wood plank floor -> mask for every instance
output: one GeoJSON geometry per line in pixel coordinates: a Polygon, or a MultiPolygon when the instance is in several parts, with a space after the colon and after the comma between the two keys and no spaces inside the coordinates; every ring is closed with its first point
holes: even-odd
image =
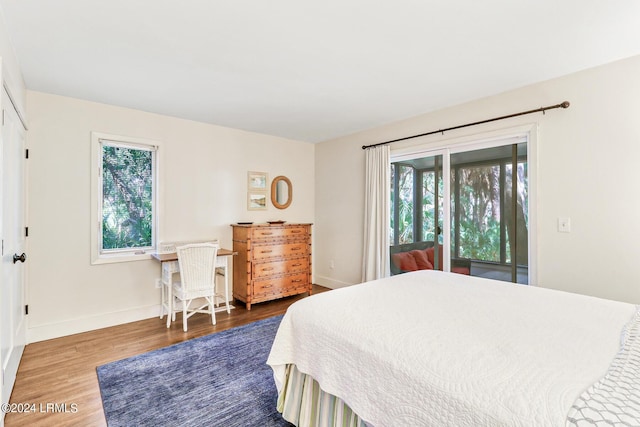
{"type": "MultiPolygon", "coordinates": [[[[181,314],[170,328],[166,328],[165,320],[154,318],[55,339],[30,344],[26,346],[18,371],[10,402],[35,405],[35,412],[17,413],[6,413],[5,427],[30,426],[106,426],[96,371],[97,366],[212,333],[221,331],[284,313],[291,304],[305,296],[300,295],[254,305],[248,312],[241,303],[236,303],[230,315],[225,312],[216,314],[217,325],[211,325],[210,317],[201,313],[192,317],[188,321],[189,330],[185,334],[182,330],[181,314]]],[[[314,284],[313,293],[330,290],[314,284]]]]}

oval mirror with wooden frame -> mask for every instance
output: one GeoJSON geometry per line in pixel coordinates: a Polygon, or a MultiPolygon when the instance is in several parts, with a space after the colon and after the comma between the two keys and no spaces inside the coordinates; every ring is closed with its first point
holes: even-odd
{"type": "Polygon", "coordinates": [[[292,184],[290,180],[285,176],[278,176],[273,179],[271,186],[271,199],[272,203],[276,208],[280,209],[284,209],[288,207],[291,203],[292,199],[292,184]]]}

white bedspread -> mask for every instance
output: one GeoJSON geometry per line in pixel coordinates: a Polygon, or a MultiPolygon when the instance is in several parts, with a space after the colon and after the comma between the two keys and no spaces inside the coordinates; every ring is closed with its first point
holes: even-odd
{"type": "Polygon", "coordinates": [[[323,390],[339,397],[372,426],[561,426],[565,424],[568,411],[578,396],[605,373],[620,347],[621,332],[636,310],[634,305],[534,287],[506,283],[430,270],[424,270],[314,295],[293,304],[283,318],[267,362],[273,369],[277,387],[281,389],[286,364],[292,363],[318,381],[323,390]]]}

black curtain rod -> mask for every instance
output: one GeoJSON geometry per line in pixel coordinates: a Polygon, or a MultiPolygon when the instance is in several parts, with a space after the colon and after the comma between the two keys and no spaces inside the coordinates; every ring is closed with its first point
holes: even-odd
{"type": "Polygon", "coordinates": [[[567,109],[571,104],[567,101],[562,102],[562,103],[554,105],[526,111],[489,119],[465,124],[434,131],[401,138],[384,142],[368,145],[363,145],[361,149],[365,149],[382,145],[390,144],[391,143],[424,136],[435,134],[467,127],[491,122],[519,116],[540,112],[544,112],[547,110],[560,108],[567,109]]]}

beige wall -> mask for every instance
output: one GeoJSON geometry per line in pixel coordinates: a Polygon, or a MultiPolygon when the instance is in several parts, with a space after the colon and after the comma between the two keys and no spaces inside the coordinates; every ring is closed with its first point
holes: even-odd
{"type": "Polygon", "coordinates": [[[316,145],[316,193],[315,234],[321,238],[316,239],[314,266],[316,282],[335,287],[359,282],[362,251],[362,218],[364,182],[364,154],[360,146],[558,103],[568,99],[572,107],[492,123],[393,145],[391,150],[413,145],[436,145],[444,140],[532,123],[538,127],[538,179],[537,228],[538,285],[640,304],[640,199],[639,194],[640,120],[640,56],[541,83],[316,145]],[[571,217],[572,233],[558,233],[557,217],[571,217]]]}
{"type": "Polygon", "coordinates": [[[94,131],[160,141],[162,145],[159,152],[161,193],[160,240],[180,240],[218,237],[223,247],[232,247],[231,223],[242,221],[262,222],[273,219],[306,222],[314,221],[314,145],[273,137],[64,97],[28,91],[27,102],[30,124],[27,141],[31,156],[28,163],[29,255],[28,272],[29,342],[155,316],[159,313],[160,292],[153,284],[160,275],[160,266],[152,260],[102,265],[90,265],[90,133],[94,131]],[[250,211],[246,209],[247,171],[267,171],[270,180],[277,175],[287,175],[293,183],[293,202],[287,210],[279,210],[270,205],[267,211],[250,211]]]}

